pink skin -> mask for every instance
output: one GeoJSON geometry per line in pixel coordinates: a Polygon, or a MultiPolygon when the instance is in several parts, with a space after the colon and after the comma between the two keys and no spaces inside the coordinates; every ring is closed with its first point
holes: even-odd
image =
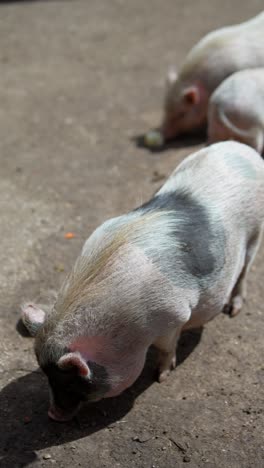
{"type": "Polygon", "coordinates": [[[114,397],[119,395],[133,384],[137,379],[140,375],[143,369],[145,362],[146,351],[145,353],[141,353],[138,357],[138,359],[133,360],[133,366],[124,378],[125,379],[120,382],[120,384],[112,388],[104,397],[105,398],[114,397]]]}
{"type": "Polygon", "coordinates": [[[44,321],[45,316],[45,312],[40,309],[33,304],[26,304],[28,305],[22,307],[22,314],[25,319],[27,319],[34,323],[38,323],[42,324],[44,321]]]}
{"type": "Polygon", "coordinates": [[[120,383],[112,387],[108,393],[104,395],[104,398],[117,396],[134,383],[141,373],[144,366],[147,347],[141,350],[137,350],[137,354],[134,353],[133,356],[122,356],[122,360],[119,354],[117,357],[114,350],[113,345],[109,339],[101,336],[95,337],[79,337],[75,342],[70,345],[70,349],[73,351],[78,351],[86,361],[91,360],[103,366],[107,369],[113,369],[112,373],[116,373],[118,377],[122,379],[120,383]],[[106,353],[101,351],[106,349],[106,353]]]}
{"type": "Polygon", "coordinates": [[[21,315],[22,321],[25,325],[29,332],[31,336],[35,336],[39,328],[44,323],[45,317],[45,312],[42,310],[36,305],[32,303],[27,303],[29,304],[24,304],[21,308],[21,315]]]}
{"type": "Polygon", "coordinates": [[[169,140],[181,134],[190,132],[194,130],[199,129],[206,125],[208,102],[208,93],[204,87],[199,81],[189,86],[184,86],[183,89],[179,86],[174,90],[174,86],[168,94],[165,106],[165,114],[161,129],[163,135],[165,140],[169,140]]]}

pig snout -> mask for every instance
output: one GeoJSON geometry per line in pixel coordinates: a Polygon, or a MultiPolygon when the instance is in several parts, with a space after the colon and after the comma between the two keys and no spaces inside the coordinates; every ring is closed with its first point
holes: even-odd
{"type": "Polygon", "coordinates": [[[179,132],[179,127],[178,129],[179,124],[178,119],[171,115],[168,115],[164,118],[160,131],[165,141],[171,140],[172,139],[178,136],[179,132]]]}
{"type": "Polygon", "coordinates": [[[54,405],[51,405],[48,411],[48,416],[53,420],[59,422],[66,422],[70,420],[76,415],[80,408],[80,405],[79,405],[73,410],[69,412],[64,411],[54,405]]]}

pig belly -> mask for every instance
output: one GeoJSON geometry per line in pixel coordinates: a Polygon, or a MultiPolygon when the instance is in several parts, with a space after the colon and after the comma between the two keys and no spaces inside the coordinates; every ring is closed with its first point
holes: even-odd
{"type": "MultiPolygon", "coordinates": [[[[235,267],[230,263],[225,269],[221,278],[212,286],[211,290],[209,288],[201,294],[199,301],[192,311],[189,321],[184,325],[184,329],[197,328],[201,327],[223,311],[224,306],[229,303],[232,292],[236,284],[243,267],[245,260],[245,256],[246,250],[243,242],[241,242],[239,250],[234,258],[235,267]]],[[[235,249],[235,244],[236,240],[231,242],[231,244],[229,249],[232,253],[235,249]]],[[[227,252],[227,256],[231,257],[231,253],[227,252]]]]}

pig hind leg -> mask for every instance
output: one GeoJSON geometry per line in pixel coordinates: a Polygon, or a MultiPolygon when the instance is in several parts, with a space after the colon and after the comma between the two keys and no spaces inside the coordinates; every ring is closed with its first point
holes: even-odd
{"type": "Polygon", "coordinates": [[[249,131],[247,136],[243,136],[243,134],[239,135],[234,133],[234,139],[235,139],[254,148],[259,154],[263,154],[264,144],[264,137],[263,132],[261,128],[253,127],[249,130],[249,131]]]}
{"type": "Polygon", "coordinates": [[[227,140],[237,140],[254,148],[258,152],[262,155],[264,148],[264,137],[262,128],[258,126],[252,126],[249,121],[247,128],[240,128],[240,124],[242,124],[244,119],[240,122],[241,117],[239,109],[236,113],[233,110],[233,116],[231,116],[219,107],[211,103],[208,114],[208,143],[211,144],[215,142],[227,140]],[[237,123],[235,125],[232,121],[237,123]]]}
{"type": "Polygon", "coordinates": [[[221,121],[220,120],[217,111],[213,105],[212,104],[209,110],[208,121],[208,133],[207,137],[209,145],[214,143],[220,141],[228,140],[230,136],[228,131],[221,121]]]}
{"type": "Polygon", "coordinates": [[[157,338],[153,344],[157,348],[159,352],[158,365],[158,380],[161,384],[167,377],[172,369],[176,368],[176,347],[179,336],[181,331],[181,327],[177,327],[179,328],[173,330],[165,336],[157,338]]]}
{"type": "Polygon", "coordinates": [[[260,243],[261,237],[261,232],[257,232],[250,240],[248,243],[247,248],[245,259],[245,263],[231,294],[230,302],[227,307],[230,316],[235,317],[241,310],[246,298],[246,278],[251,265],[254,259],[260,243]]]}

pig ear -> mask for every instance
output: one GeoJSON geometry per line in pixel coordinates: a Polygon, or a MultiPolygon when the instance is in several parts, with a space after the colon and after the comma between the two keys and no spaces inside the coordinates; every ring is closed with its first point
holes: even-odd
{"type": "Polygon", "coordinates": [[[31,303],[26,303],[21,306],[21,318],[23,323],[27,329],[31,336],[35,336],[44,323],[45,319],[45,312],[36,305],[37,304],[31,303]]]}
{"type": "Polygon", "coordinates": [[[167,74],[167,84],[168,86],[172,86],[177,80],[178,76],[178,74],[175,67],[170,67],[167,74]]]}
{"type": "Polygon", "coordinates": [[[183,95],[184,101],[188,104],[195,105],[199,103],[200,99],[200,94],[199,90],[197,86],[191,86],[185,90],[183,95]]]}
{"type": "Polygon", "coordinates": [[[66,369],[77,368],[78,372],[79,375],[88,378],[91,376],[91,372],[87,364],[83,358],[82,358],[81,354],[77,352],[72,352],[74,353],[70,353],[66,354],[59,359],[58,364],[59,368],[64,369],[66,369]]]}

